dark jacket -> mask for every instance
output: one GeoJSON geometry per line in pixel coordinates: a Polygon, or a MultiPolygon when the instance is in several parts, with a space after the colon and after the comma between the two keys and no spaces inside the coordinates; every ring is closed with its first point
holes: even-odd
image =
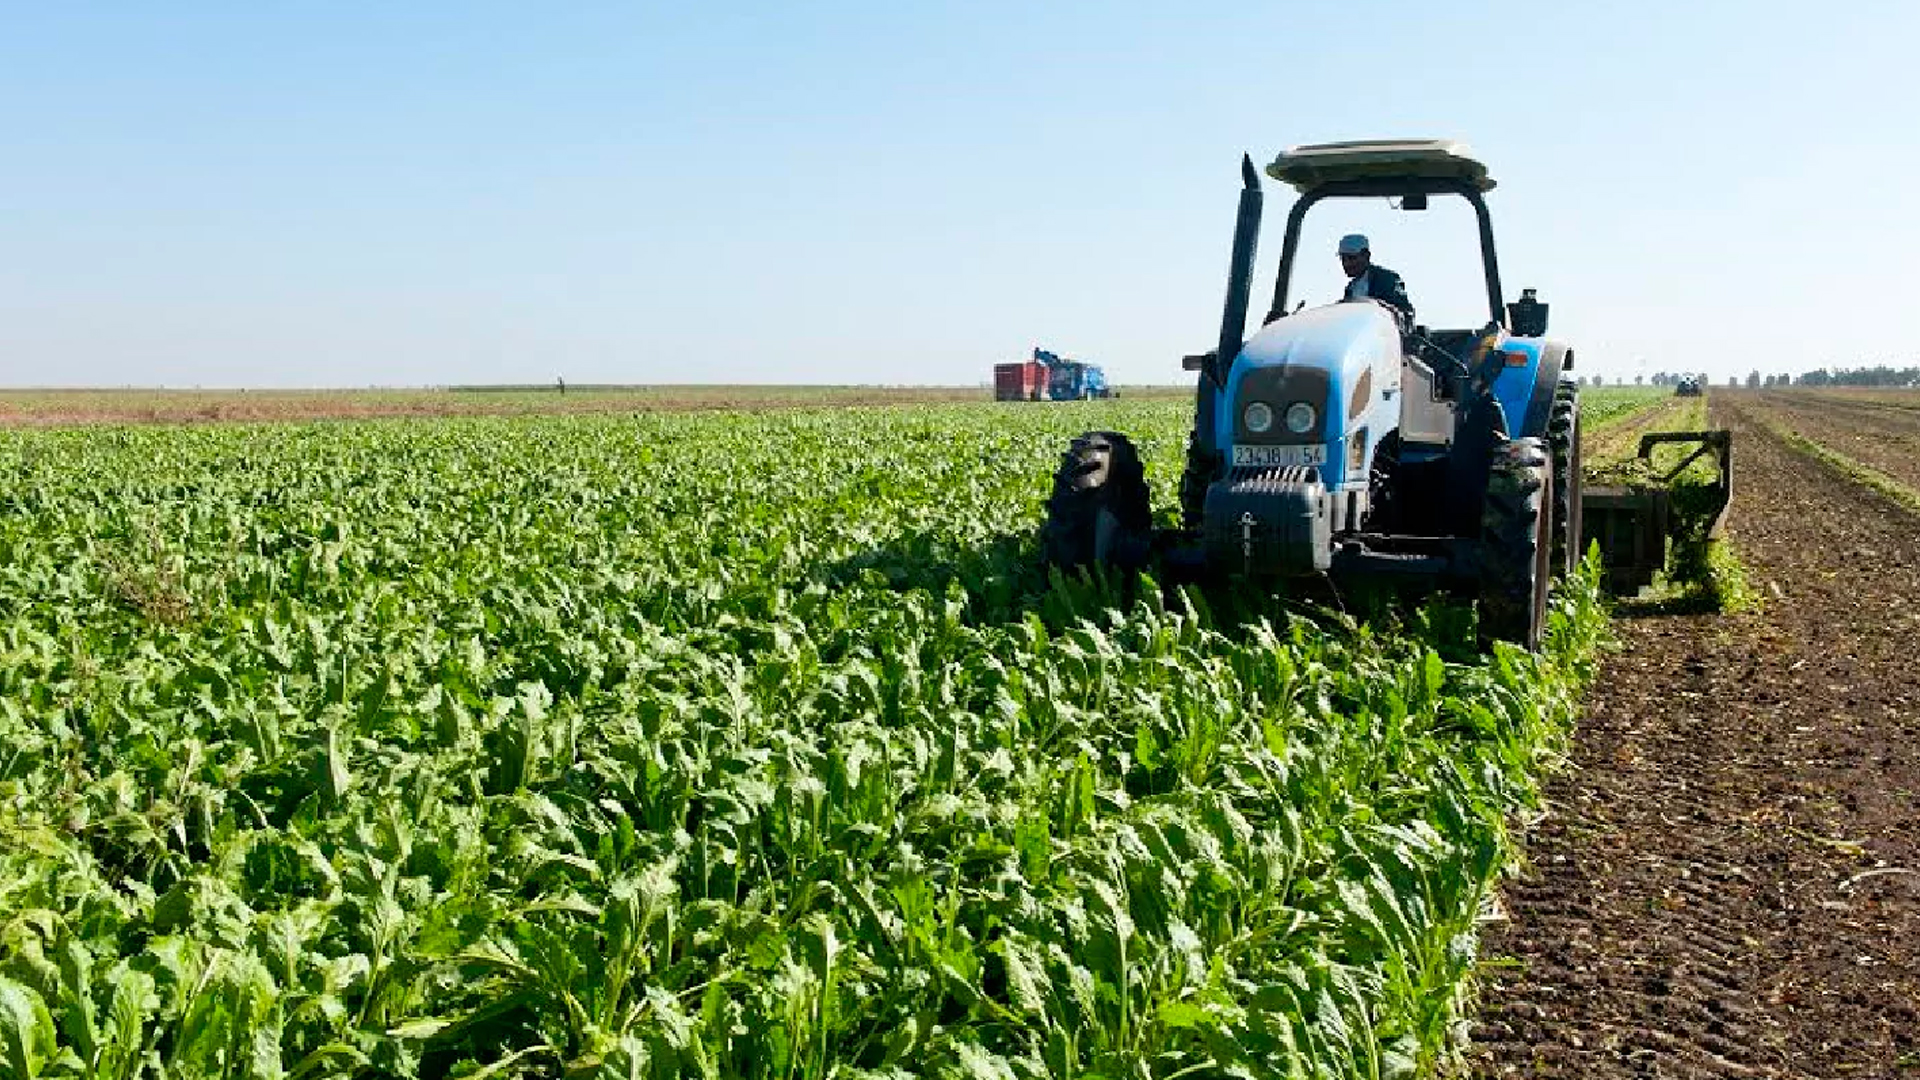
{"type": "MultiPolygon", "coordinates": [[[[1403,281],[1397,273],[1378,265],[1370,265],[1364,275],[1367,285],[1367,297],[1378,300],[1401,312],[1406,324],[1412,324],[1414,309],[1403,281]]],[[[1356,278],[1349,281],[1344,298],[1352,299],[1356,284],[1360,279],[1356,278]]]]}

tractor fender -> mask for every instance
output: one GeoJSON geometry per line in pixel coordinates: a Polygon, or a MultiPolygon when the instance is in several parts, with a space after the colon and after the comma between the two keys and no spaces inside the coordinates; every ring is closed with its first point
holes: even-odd
{"type": "Polygon", "coordinates": [[[1562,373],[1571,367],[1574,356],[1573,350],[1564,342],[1548,340],[1542,343],[1534,381],[1523,420],[1515,433],[1516,437],[1538,437],[1544,435],[1548,423],[1562,373]]]}

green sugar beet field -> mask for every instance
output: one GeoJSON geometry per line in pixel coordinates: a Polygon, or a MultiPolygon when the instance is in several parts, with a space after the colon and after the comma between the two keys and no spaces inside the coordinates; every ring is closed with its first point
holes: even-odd
{"type": "Polygon", "coordinates": [[[1137,432],[1162,514],[1171,514],[1192,404],[1175,399],[1014,408],[962,405],[754,412],[0,431],[0,1074],[25,1078],[602,1077],[1394,1077],[1432,1074],[1458,1055],[1489,892],[1514,855],[1509,833],[1561,745],[1601,620],[1589,576],[1558,596],[1548,649],[1477,654],[1461,611],[1441,605],[1359,621],[1321,607],[1042,573],[1034,534],[1065,439],[1092,426],[1137,432]]]}

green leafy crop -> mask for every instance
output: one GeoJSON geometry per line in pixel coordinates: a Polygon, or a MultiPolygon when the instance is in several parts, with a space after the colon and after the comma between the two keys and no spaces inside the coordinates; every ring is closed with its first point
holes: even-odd
{"type": "Polygon", "coordinates": [[[1215,618],[1204,596],[1040,576],[1033,533],[1064,436],[1095,425],[1139,432],[1158,490],[1172,491],[1188,420],[1180,403],[1108,402],[1050,408],[968,406],[780,413],[0,432],[0,1075],[23,1077],[1003,1077],[1400,1076],[1430,1073],[1458,1047],[1477,919],[1512,846],[1506,824],[1562,740],[1599,616],[1587,581],[1561,599],[1546,654],[1461,655],[1457,616],[1440,607],[1370,629],[1256,600],[1215,618]]]}

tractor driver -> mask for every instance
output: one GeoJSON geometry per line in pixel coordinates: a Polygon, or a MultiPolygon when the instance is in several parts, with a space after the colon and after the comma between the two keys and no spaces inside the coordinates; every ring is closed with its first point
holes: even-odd
{"type": "Polygon", "coordinates": [[[1343,269],[1350,279],[1345,289],[1343,300],[1374,299],[1394,309],[1400,316],[1404,325],[1411,325],[1414,311],[1404,283],[1398,274],[1386,268],[1372,264],[1368,238],[1361,234],[1349,234],[1340,239],[1337,251],[1343,269]]]}

